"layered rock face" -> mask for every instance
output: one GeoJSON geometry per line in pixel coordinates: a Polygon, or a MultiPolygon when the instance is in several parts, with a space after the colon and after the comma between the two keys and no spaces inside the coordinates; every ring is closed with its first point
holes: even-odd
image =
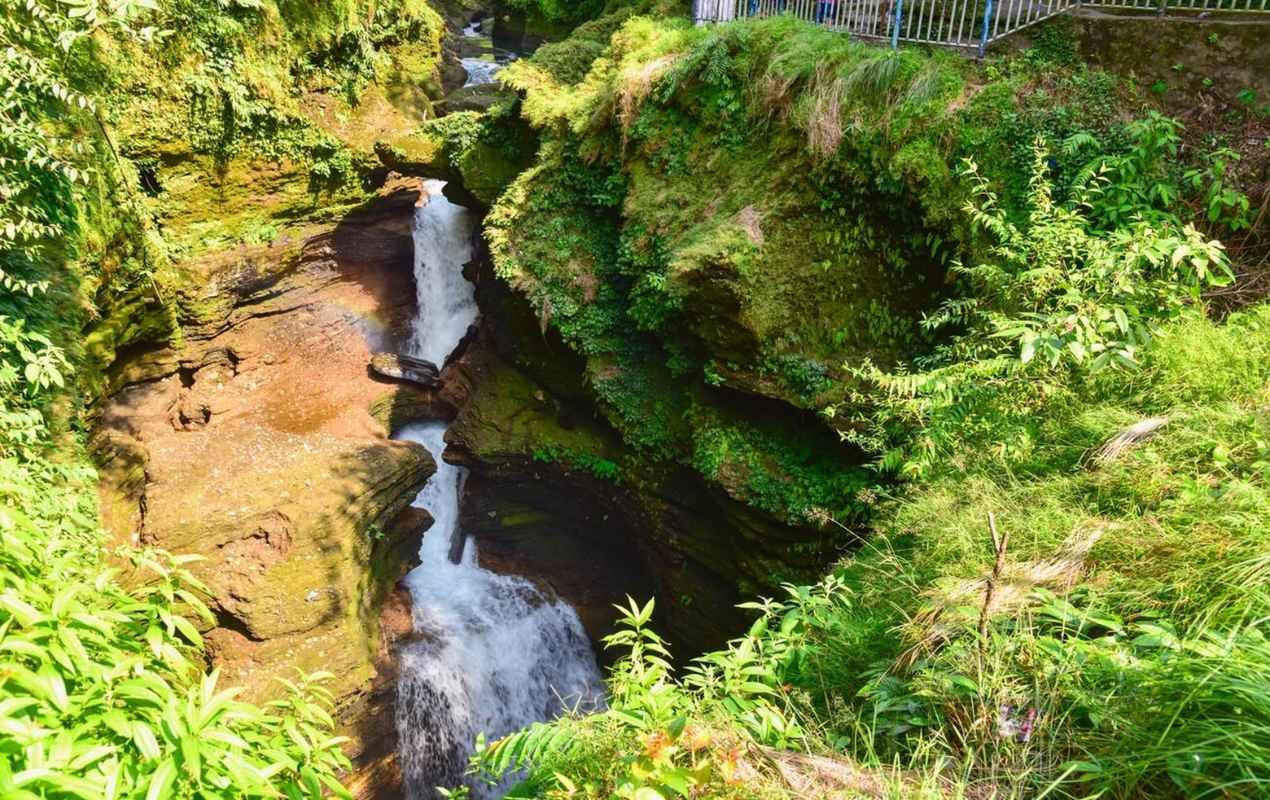
{"type": "Polygon", "coordinates": [[[373,352],[396,347],[413,312],[411,219],[418,183],[390,180],[378,197],[334,223],[314,223],[284,232],[273,244],[218,253],[193,265],[204,280],[191,293],[183,343],[121,358],[110,379],[117,390],[104,406],[96,443],[102,466],[103,518],[119,539],[205,557],[191,568],[207,586],[217,624],[206,633],[210,658],[221,668],[225,685],[242,685],[254,699],[268,699],[278,690],[274,679],[302,671],[331,671],[341,727],[353,738],[352,756],[369,765],[393,754],[391,639],[410,632],[408,599],[389,593],[415,558],[428,518],[407,505],[436,468],[426,450],[412,443],[393,440],[370,412],[377,402],[390,404],[403,387],[374,377],[366,368],[373,352]]]}

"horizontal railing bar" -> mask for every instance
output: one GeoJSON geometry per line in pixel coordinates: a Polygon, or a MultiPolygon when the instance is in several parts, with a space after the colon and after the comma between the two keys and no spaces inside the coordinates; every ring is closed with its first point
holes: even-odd
{"type": "Polygon", "coordinates": [[[793,16],[832,31],[852,35],[861,39],[888,41],[894,46],[901,42],[961,48],[983,48],[1008,36],[1073,9],[1083,7],[1168,12],[1202,12],[1270,14],[1270,0],[880,0],[879,0],[694,0],[693,17],[698,24],[783,15],[793,16]]]}

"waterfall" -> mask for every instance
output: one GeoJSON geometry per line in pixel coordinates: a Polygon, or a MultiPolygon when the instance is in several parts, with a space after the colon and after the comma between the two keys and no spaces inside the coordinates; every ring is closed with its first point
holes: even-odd
{"type": "Polygon", "coordinates": [[[490,22],[472,23],[463,29],[461,36],[464,51],[476,53],[476,55],[466,55],[459,60],[467,74],[464,87],[493,83],[495,73],[515,58],[517,54],[494,47],[487,28],[491,26],[490,22]]]}
{"type": "Polygon", "coordinates": [[[468,76],[463,86],[472,86],[492,83],[495,73],[502,68],[503,64],[480,58],[463,58],[459,61],[466,71],[468,76]]]}
{"type": "Polygon", "coordinates": [[[408,354],[433,362],[439,369],[477,316],[474,287],[462,274],[463,266],[472,258],[471,242],[476,220],[468,209],[449,202],[442,193],[444,181],[428,180],[423,183],[428,196],[426,205],[416,209],[412,226],[417,309],[408,346],[408,354]]]}
{"type": "MultiPolygon", "coordinates": [[[[412,598],[416,639],[400,652],[396,715],[400,758],[409,800],[432,798],[436,786],[452,787],[464,782],[464,772],[478,732],[491,741],[535,721],[550,719],[572,708],[591,709],[603,701],[600,676],[588,639],[574,610],[522,578],[492,573],[478,566],[475,540],[464,543],[457,563],[450,561],[452,546],[461,541],[458,510],[467,470],[443,461],[445,423],[422,422],[405,426],[395,437],[420,443],[435,457],[437,470],[412,503],[430,512],[435,522],[425,535],[420,553],[421,564],[404,579],[412,598]]],[[[463,264],[470,258],[474,221],[467,210],[449,203],[441,194],[442,182],[428,181],[429,201],[416,210],[413,228],[418,305],[408,353],[442,365],[476,317],[473,286],[460,275],[463,264]]],[[[469,783],[476,798],[498,797],[505,788],[469,783]]]]}

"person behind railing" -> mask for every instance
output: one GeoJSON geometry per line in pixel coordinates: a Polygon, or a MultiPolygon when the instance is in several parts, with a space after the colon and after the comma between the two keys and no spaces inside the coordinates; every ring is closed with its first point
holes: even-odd
{"type": "Polygon", "coordinates": [[[824,23],[826,19],[832,20],[834,13],[834,7],[836,0],[818,0],[817,5],[815,22],[818,24],[824,23]]]}

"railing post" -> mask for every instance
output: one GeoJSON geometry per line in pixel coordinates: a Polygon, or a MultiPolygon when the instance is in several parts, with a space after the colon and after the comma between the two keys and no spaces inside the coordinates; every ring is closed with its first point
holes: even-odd
{"type": "Polygon", "coordinates": [[[978,58],[983,59],[985,55],[990,33],[990,25],[994,8],[993,0],[986,0],[986,4],[983,22],[981,38],[978,50],[978,58]]]}
{"type": "Polygon", "coordinates": [[[903,18],[903,0],[895,0],[895,8],[893,20],[893,25],[891,33],[891,47],[895,50],[898,46],[900,26],[903,18]]]}

